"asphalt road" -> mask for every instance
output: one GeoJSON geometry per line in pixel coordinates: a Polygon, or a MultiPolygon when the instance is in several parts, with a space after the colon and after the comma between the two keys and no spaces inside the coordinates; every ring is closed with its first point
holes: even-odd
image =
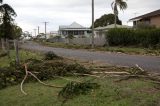
{"type": "Polygon", "coordinates": [[[145,56],[135,55],[119,54],[115,53],[101,52],[95,52],[83,50],[76,50],[60,48],[56,48],[43,46],[36,43],[30,42],[24,43],[26,44],[21,45],[22,48],[27,49],[38,51],[45,52],[52,51],[56,53],[57,55],[67,57],[72,57],[76,58],[81,59],[92,61],[100,61],[108,64],[124,66],[135,66],[135,64],[137,64],[144,69],[148,71],[152,71],[159,72],[160,74],[160,57],[152,56],[145,56]]]}

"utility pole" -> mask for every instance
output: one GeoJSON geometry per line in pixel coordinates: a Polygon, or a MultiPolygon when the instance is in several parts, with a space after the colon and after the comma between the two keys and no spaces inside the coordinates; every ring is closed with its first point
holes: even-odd
{"type": "Polygon", "coordinates": [[[94,0],[92,0],[92,48],[94,48],[94,0]]]}
{"type": "Polygon", "coordinates": [[[47,24],[50,22],[43,22],[45,25],[45,39],[47,39],[47,24]]]}
{"type": "Polygon", "coordinates": [[[39,31],[40,27],[38,25],[38,34],[39,36],[39,31]]]}

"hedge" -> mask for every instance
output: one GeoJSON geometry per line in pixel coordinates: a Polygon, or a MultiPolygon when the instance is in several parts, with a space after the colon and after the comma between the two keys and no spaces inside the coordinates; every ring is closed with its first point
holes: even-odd
{"type": "Polygon", "coordinates": [[[160,29],[136,29],[138,30],[131,29],[119,29],[115,28],[117,29],[112,29],[107,32],[106,36],[108,40],[107,40],[109,45],[112,46],[133,46],[150,47],[160,47],[160,29]]]}

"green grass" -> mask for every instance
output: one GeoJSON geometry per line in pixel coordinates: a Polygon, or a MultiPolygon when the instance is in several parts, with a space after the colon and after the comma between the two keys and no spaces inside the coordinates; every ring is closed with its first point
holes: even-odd
{"type": "MultiPolygon", "coordinates": [[[[115,78],[114,80],[110,78],[106,78],[104,79],[99,79],[94,81],[97,82],[101,85],[101,88],[96,90],[91,93],[87,95],[81,95],[71,100],[67,101],[65,105],[63,106],[115,106],[159,106],[160,104],[160,90],[159,90],[154,87],[159,85],[156,85],[146,81],[146,82],[139,80],[133,80],[125,81],[118,83],[114,82],[115,78]]],[[[60,89],[57,89],[43,86],[38,83],[29,83],[24,85],[24,89],[28,94],[27,96],[23,95],[20,91],[19,85],[7,88],[8,89],[0,90],[0,105],[3,106],[61,106],[62,101],[58,99],[57,96],[60,89]]],[[[58,79],[54,80],[45,82],[47,83],[59,85],[64,85],[68,82],[66,81],[61,79],[58,79]]],[[[80,79],[82,78],[77,78],[80,79]]]]}
{"type": "MultiPolygon", "coordinates": [[[[36,53],[30,52],[24,50],[20,50],[19,54],[20,60],[20,61],[24,61],[24,60],[32,58],[35,59],[41,59],[42,57],[40,53],[36,53]]],[[[11,61],[15,60],[16,56],[15,58],[15,51],[13,50],[10,51],[10,57],[12,58],[8,58],[8,56],[2,57],[0,59],[0,65],[1,69],[3,67],[8,67],[10,63],[10,61],[11,61]]]]}
{"type": "Polygon", "coordinates": [[[118,46],[114,47],[96,47],[93,49],[92,50],[91,46],[81,45],[70,44],[58,43],[56,43],[42,42],[38,42],[41,44],[47,46],[59,48],[75,49],[84,49],[97,51],[101,51],[114,52],[129,54],[135,55],[139,54],[137,55],[149,55],[156,56],[160,56],[160,49],[152,49],[148,48],[132,47],[116,47],[118,46]]]}

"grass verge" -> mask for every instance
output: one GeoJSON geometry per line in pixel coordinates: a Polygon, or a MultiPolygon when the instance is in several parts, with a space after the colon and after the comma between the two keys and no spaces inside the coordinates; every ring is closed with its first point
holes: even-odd
{"type": "Polygon", "coordinates": [[[70,44],[58,43],[42,42],[37,42],[39,43],[46,46],[60,48],[75,49],[82,49],[98,51],[105,51],[109,52],[122,53],[134,55],[143,55],[156,56],[160,56],[160,49],[151,49],[147,48],[131,47],[116,47],[118,46],[114,47],[105,47],[107,46],[103,47],[96,47],[93,49],[92,50],[91,46],[81,45],[70,44]]]}
{"type": "MultiPolygon", "coordinates": [[[[114,82],[115,79],[110,78],[107,78],[103,79],[99,79],[95,81],[100,84],[101,88],[98,90],[93,91],[89,94],[85,95],[80,95],[80,96],[68,101],[63,105],[66,106],[77,106],[127,106],[159,106],[160,104],[160,90],[155,87],[159,86],[151,83],[139,80],[130,80],[117,83],[114,82]]],[[[61,106],[62,103],[57,97],[59,90],[60,89],[51,88],[43,86],[38,83],[29,83],[24,85],[24,89],[28,92],[27,96],[23,95],[20,91],[19,85],[7,88],[8,89],[0,90],[0,102],[1,106],[11,106],[9,105],[16,106],[24,106],[22,105],[29,106],[61,106]]],[[[47,81],[47,83],[53,84],[64,85],[68,82],[66,81],[61,79],[57,79],[55,80],[47,81]]],[[[82,78],[71,78],[74,79],[79,80],[82,78]]]]}

